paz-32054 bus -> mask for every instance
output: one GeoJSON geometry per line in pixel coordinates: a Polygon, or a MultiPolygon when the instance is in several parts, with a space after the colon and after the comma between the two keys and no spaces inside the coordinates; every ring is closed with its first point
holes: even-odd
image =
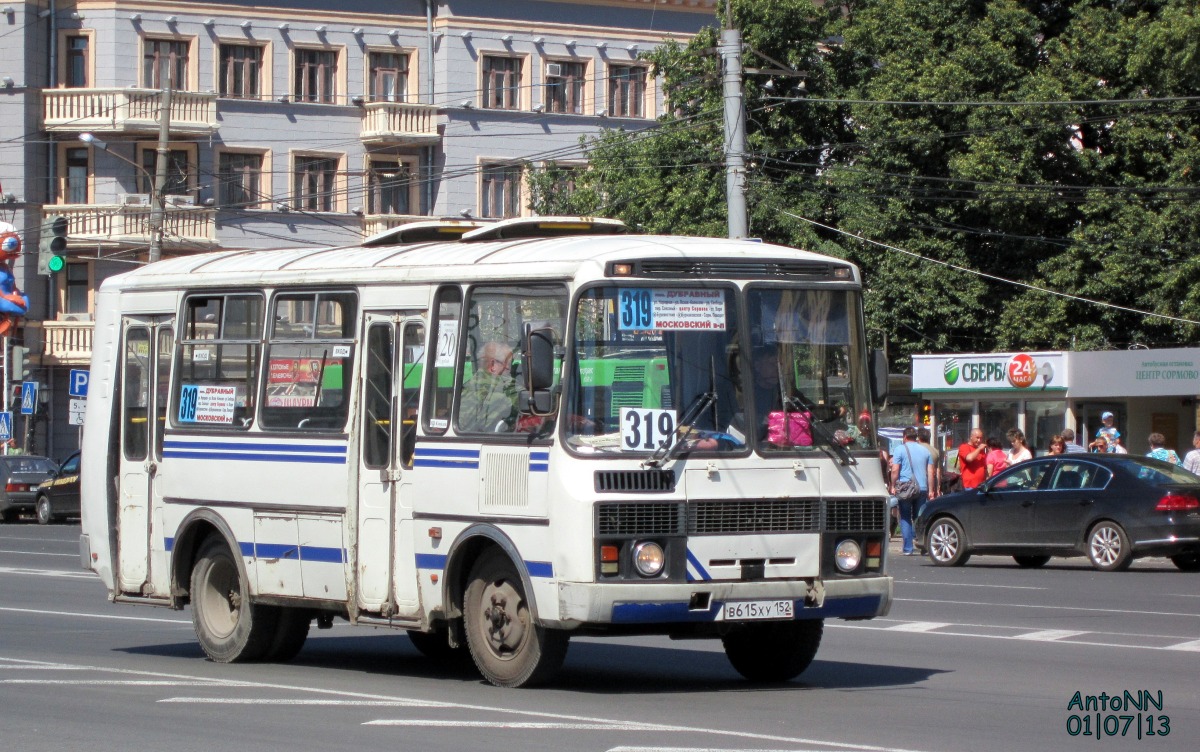
{"type": "Polygon", "coordinates": [[[213,661],[288,660],[301,649],[313,621],[325,628],[335,619],[407,629],[417,649],[433,657],[467,649],[484,677],[499,686],[544,682],[562,665],[571,634],[651,634],[720,639],[735,669],[753,681],[786,681],[806,669],[818,648],[825,618],[866,619],[888,612],[893,580],[886,574],[887,494],[871,419],[881,360],[866,347],[859,272],[845,261],[777,246],[726,240],[633,235],[614,221],[555,218],[512,221],[477,227],[447,223],[399,228],[353,247],[208,253],[163,261],[105,281],[98,295],[83,455],[83,557],[115,601],[190,608],[197,638],[213,661]]]}

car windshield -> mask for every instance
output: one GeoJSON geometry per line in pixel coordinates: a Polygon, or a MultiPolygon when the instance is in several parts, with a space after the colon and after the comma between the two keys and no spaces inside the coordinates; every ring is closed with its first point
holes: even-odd
{"type": "Polygon", "coordinates": [[[745,308],[739,306],[740,291],[732,287],[661,286],[647,287],[597,287],[585,291],[578,303],[573,354],[565,402],[568,444],[579,452],[654,452],[670,448],[681,435],[680,450],[741,453],[751,446],[763,453],[811,452],[832,446],[871,449],[875,447],[864,359],[865,350],[857,292],[751,286],[745,293],[745,308]],[[749,320],[741,322],[739,311],[744,309],[749,320]]]}
{"type": "Polygon", "coordinates": [[[1138,479],[1157,486],[1182,484],[1196,486],[1200,486],[1200,478],[1186,470],[1173,464],[1145,457],[1128,457],[1124,459],[1130,466],[1130,471],[1134,473],[1138,479]]]}
{"type": "Polygon", "coordinates": [[[35,457],[20,457],[18,458],[10,457],[4,460],[10,473],[15,474],[48,474],[53,472],[56,468],[53,462],[47,458],[35,457]]]}

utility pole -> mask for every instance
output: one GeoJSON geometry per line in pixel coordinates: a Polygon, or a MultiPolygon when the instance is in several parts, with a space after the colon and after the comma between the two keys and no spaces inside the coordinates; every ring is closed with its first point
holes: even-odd
{"type": "Polygon", "coordinates": [[[166,200],[164,195],[165,191],[169,158],[169,144],[170,116],[173,82],[173,60],[168,63],[166,83],[160,95],[159,132],[156,154],[154,193],[150,217],[150,243],[148,255],[148,262],[153,263],[161,259],[166,200]]]}
{"type": "Polygon", "coordinates": [[[744,158],[745,154],[745,119],[743,105],[742,37],[739,29],[734,28],[730,5],[726,3],[726,29],[722,30],[720,49],[723,68],[724,126],[724,155],[726,166],[728,217],[728,237],[732,239],[746,238],[748,234],[748,225],[745,192],[746,175],[744,158]]]}

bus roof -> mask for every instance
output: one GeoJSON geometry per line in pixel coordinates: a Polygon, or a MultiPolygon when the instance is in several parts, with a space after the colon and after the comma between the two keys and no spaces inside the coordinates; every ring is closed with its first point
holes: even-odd
{"type": "Polygon", "coordinates": [[[104,287],[111,289],[167,289],[216,285],[333,283],[350,284],[447,281],[447,267],[459,270],[452,278],[465,280],[505,278],[542,279],[571,277],[590,264],[598,276],[604,276],[608,263],[662,260],[662,268],[650,276],[636,273],[632,277],[680,280],[701,275],[705,278],[746,278],[797,279],[805,276],[812,281],[858,282],[858,269],[847,261],[782,246],[730,239],[618,234],[471,241],[418,242],[405,245],[219,251],[164,260],[105,280],[104,287]]]}

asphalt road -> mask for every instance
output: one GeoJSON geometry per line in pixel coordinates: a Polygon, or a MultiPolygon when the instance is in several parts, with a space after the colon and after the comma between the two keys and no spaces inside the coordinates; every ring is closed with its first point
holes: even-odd
{"type": "Polygon", "coordinates": [[[573,640],[563,673],[549,688],[504,691],[485,684],[468,668],[433,664],[415,651],[402,633],[337,623],[332,630],[315,631],[296,660],[284,665],[218,665],[205,660],[191,633],[190,612],[109,604],[97,579],[78,569],[77,525],[42,527],[25,523],[0,526],[0,751],[325,750],[361,746],[393,750],[647,751],[652,750],[920,750],[1191,750],[1200,745],[1200,575],[1179,573],[1166,559],[1142,560],[1126,573],[1095,573],[1080,560],[1057,560],[1041,570],[1019,570],[1006,558],[977,556],[964,568],[943,570],[918,557],[892,557],[897,599],[889,617],[867,622],[829,622],[817,660],[798,680],[782,686],[751,686],[737,677],[716,642],[672,642],[665,639],[573,640]],[[1096,712],[1070,709],[1071,698],[1126,692],[1161,694],[1163,707],[1101,712],[1097,737],[1096,712]]]}

